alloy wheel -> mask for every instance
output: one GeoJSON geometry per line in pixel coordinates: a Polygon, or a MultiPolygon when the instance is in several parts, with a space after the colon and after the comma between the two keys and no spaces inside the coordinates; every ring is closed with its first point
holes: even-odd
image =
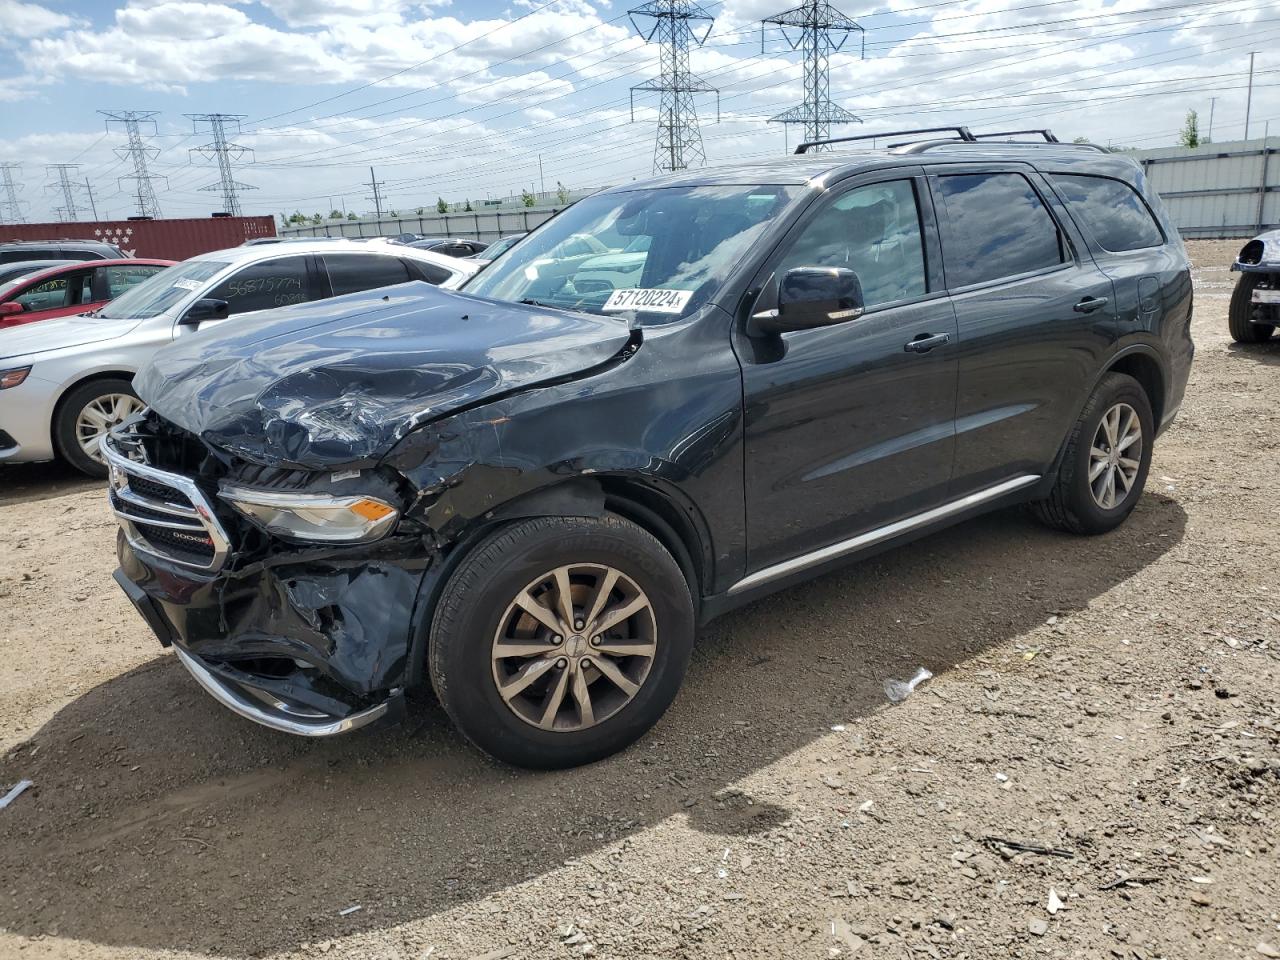
{"type": "Polygon", "coordinates": [[[1112,510],[1122,503],[1134,487],[1140,469],[1143,452],[1143,441],[1141,420],[1132,406],[1122,402],[1114,405],[1104,414],[1095,434],[1091,447],[1088,479],[1094,502],[1103,509],[1112,510]]]}
{"type": "Polygon", "coordinates": [[[653,606],[644,591],[629,576],[604,564],[572,564],[554,568],[529,583],[509,604],[498,625],[492,644],[493,680],[505,704],[525,722],[545,730],[568,732],[589,728],[606,720],[631,702],[647,680],[657,649],[657,627],[653,606]]]}
{"type": "Polygon", "coordinates": [[[94,398],[82,408],[76,419],[76,438],[85,455],[98,463],[105,463],[100,448],[100,440],[112,429],[144,408],[142,401],[132,395],[121,393],[111,393],[94,398]]]}

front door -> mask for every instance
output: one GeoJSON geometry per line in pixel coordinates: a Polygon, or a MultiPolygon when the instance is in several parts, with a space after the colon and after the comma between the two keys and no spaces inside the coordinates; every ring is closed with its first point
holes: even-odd
{"type": "Polygon", "coordinates": [[[790,332],[771,339],[743,340],[740,352],[744,372],[748,572],[753,572],[938,505],[945,499],[953,458],[957,366],[955,357],[956,321],[938,270],[936,229],[925,180],[910,170],[894,172],[894,179],[861,178],[832,190],[791,230],[762,275],[767,276],[752,311],[775,302],[778,280],[788,268],[807,266],[841,266],[858,273],[867,311],[855,320],[822,328],[790,332]]]}

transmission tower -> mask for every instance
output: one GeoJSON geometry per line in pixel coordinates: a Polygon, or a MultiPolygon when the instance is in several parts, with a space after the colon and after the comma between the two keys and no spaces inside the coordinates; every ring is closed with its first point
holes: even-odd
{"type": "Polygon", "coordinates": [[[691,72],[689,62],[689,44],[703,45],[715,19],[693,0],[649,0],[641,6],[628,11],[633,27],[648,42],[658,42],[660,50],[660,76],[631,88],[632,118],[634,122],[634,99],[636,91],[658,92],[660,96],[657,134],[654,158],[654,172],[673,171],[705,164],[705,154],[697,117],[694,95],[700,93],[717,93],[717,121],[719,116],[718,90],[691,72]],[[653,22],[646,32],[636,18],[649,18],[653,22]]]}
{"type": "Polygon", "coordinates": [[[213,114],[186,114],[197,128],[200,123],[209,123],[213,139],[211,143],[189,150],[190,155],[197,154],[207,159],[216,158],[220,175],[219,182],[200,187],[202,191],[221,191],[223,198],[223,211],[233,216],[242,215],[236,191],[258,189],[253,186],[236,181],[232,175],[231,162],[247,155],[252,159],[253,149],[228,142],[226,132],[227,124],[235,125],[235,132],[239,134],[239,123],[246,115],[213,114]]]}
{"type": "MultiPolygon", "coordinates": [[[[853,32],[858,32],[862,38],[862,55],[865,59],[865,32],[861,26],[824,0],[806,0],[803,4],[762,21],[762,53],[768,25],[777,26],[792,50],[801,49],[804,55],[804,102],[773,117],[768,121],[785,124],[804,124],[804,141],[810,142],[829,138],[832,124],[861,123],[861,119],[830,100],[830,54],[842,49],[853,32]]],[[[831,148],[819,145],[818,151],[831,148]]]]}
{"type": "Polygon", "coordinates": [[[79,168],[79,164],[55,164],[46,166],[46,173],[52,177],[57,177],[56,182],[47,184],[47,189],[54,192],[60,191],[63,201],[63,205],[55,208],[61,222],[77,222],[80,217],[80,210],[76,198],[76,193],[80,185],[71,178],[79,168]]]}
{"type": "Polygon", "coordinates": [[[0,163],[0,222],[15,223],[21,223],[25,222],[22,212],[23,202],[18,199],[18,193],[21,188],[14,180],[14,171],[21,171],[21,165],[15,162],[4,161],[0,163]]]}
{"type": "Polygon", "coordinates": [[[156,179],[163,181],[167,188],[167,178],[150,173],[148,163],[158,155],[159,151],[155,148],[146,146],[141,133],[141,124],[151,123],[153,133],[156,128],[154,118],[160,111],[99,111],[105,117],[108,130],[113,122],[122,124],[128,137],[128,145],[115,151],[121,159],[131,159],[135,173],[119,178],[118,182],[133,181],[130,191],[135,197],[139,216],[158,218],[161,214],[153,183],[156,179]]]}

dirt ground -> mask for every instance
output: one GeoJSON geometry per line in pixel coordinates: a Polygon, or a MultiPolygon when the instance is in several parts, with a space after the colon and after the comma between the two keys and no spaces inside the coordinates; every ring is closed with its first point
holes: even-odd
{"type": "Polygon", "coordinates": [[[0,958],[301,957],[384,958],[763,958],[1280,957],[1280,602],[1274,584],[1280,553],[1280,343],[1237,349],[1225,334],[1233,242],[1195,242],[1197,363],[1178,423],[1158,444],[1146,495],[1126,527],[1093,540],[1049,532],[1014,510],[981,519],[738,611],[704,632],[682,696],[654,733],[620,756],[584,769],[544,775],[498,766],[467,747],[428,701],[402,726],[313,743],[261,729],[219,708],[156,643],[112,582],[114,528],[99,488],[50,465],[0,470],[0,786],[29,777],[36,785],[0,813],[0,958]],[[883,681],[908,678],[922,664],[936,675],[901,704],[887,702],[883,681]]]}

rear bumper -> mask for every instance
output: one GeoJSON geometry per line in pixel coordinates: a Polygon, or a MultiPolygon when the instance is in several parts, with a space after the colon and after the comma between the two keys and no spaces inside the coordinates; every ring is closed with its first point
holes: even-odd
{"type": "Polygon", "coordinates": [[[198,684],[219,703],[241,716],[278,731],[309,737],[324,737],[347,732],[402,714],[415,601],[427,564],[423,561],[327,558],[272,565],[250,564],[243,571],[202,574],[139,552],[121,534],[116,542],[120,566],[114,578],[163,646],[170,646],[198,684]]]}

